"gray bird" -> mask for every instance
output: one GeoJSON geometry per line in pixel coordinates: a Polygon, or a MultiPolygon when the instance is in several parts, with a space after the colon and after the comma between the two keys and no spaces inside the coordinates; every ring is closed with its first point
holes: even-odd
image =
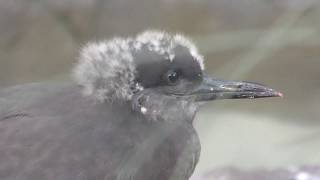
{"type": "Polygon", "coordinates": [[[225,99],[276,97],[283,95],[278,92],[259,84],[239,81],[228,81],[211,78],[204,74],[204,68],[203,59],[192,42],[182,35],[156,31],[148,31],[131,38],[115,38],[111,40],[89,43],[82,48],[79,59],[73,70],[74,83],[38,83],[28,84],[2,89],[0,95],[0,180],[187,180],[191,176],[198,161],[200,152],[200,146],[199,139],[192,123],[199,106],[210,100],[225,99]]]}

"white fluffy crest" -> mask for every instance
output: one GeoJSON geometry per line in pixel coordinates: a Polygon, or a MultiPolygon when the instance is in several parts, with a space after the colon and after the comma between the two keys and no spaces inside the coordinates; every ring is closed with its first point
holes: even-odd
{"type": "Polygon", "coordinates": [[[113,40],[87,44],[82,50],[80,54],[79,62],[74,69],[74,76],[76,80],[79,84],[83,86],[85,96],[86,95],[92,96],[96,99],[102,101],[106,100],[110,100],[117,98],[129,100],[133,94],[133,90],[130,88],[133,86],[134,80],[135,68],[132,55],[130,51],[130,47],[128,45],[128,39],[115,38],[113,40]]]}
{"type": "Polygon", "coordinates": [[[203,56],[199,54],[197,47],[194,44],[191,40],[180,34],[170,34],[166,32],[158,31],[147,31],[140,34],[136,37],[136,41],[134,43],[134,48],[139,51],[143,44],[147,46],[149,51],[152,51],[164,56],[165,56],[165,59],[169,59],[170,61],[174,61],[175,55],[174,48],[178,46],[182,46],[188,48],[188,49],[194,60],[196,60],[199,64],[202,70],[204,70],[204,63],[203,56]]]}
{"type": "Polygon", "coordinates": [[[143,87],[139,84],[135,82],[136,67],[134,62],[133,51],[140,51],[142,46],[146,46],[149,50],[164,56],[167,59],[173,61],[175,56],[174,48],[180,45],[180,46],[187,47],[194,60],[198,62],[201,68],[204,69],[203,58],[198,52],[197,48],[195,46],[190,40],[179,34],[173,35],[165,32],[155,31],[146,31],[137,36],[136,39],[126,38],[128,39],[120,38],[115,38],[109,41],[105,41],[89,43],[81,50],[80,54],[79,61],[73,70],[74,77],[78,84],[82,86],[84,94],[93,97],[97,100],[101,101],[117,99],[130,100],[134,92],[143,90],[143,87]]]}

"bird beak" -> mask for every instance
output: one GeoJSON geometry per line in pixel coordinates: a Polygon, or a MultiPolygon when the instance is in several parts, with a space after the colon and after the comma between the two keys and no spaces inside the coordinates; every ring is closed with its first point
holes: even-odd
{"type": "Polygon", "coordinates": [[[256,98],[277,97],[283,97],[282,93],[270,88],[260,84],[242,81],[236,81],[220,80],[204,76],[202,83],[190,94],[195,96],[197,101],[208,101],[218,99],[248,99],[246,98],[252,99],[256,98]]]}

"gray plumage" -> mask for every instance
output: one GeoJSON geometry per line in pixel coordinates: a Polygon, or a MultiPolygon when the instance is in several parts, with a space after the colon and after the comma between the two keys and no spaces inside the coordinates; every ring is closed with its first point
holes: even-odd
{"type": "Polygon", "coordinates": [[[181,180],[189,179],[199,159],[200,149],[199,139],[192,123],[199,105],[208,100],[232,98],[251,98],[281,96],[278,92],[260,85],[246,82],[224,81],[207,78],[203,73],[204,66],[202,57],[191,42],[181,35],[174,35],[163,32],[152,31],[143,33],[134,38],[117,38],[113,40],[87,44],[81,52],[79,60],[73,71],[76,83],[38,83],[22,85],[0,90],[0,179],[5,180],[181,180]]]}

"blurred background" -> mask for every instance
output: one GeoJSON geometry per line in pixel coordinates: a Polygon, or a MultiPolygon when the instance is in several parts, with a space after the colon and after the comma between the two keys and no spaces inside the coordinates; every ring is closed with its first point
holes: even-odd
{"type": "Polygon", "coordinates": [[[316,0],[160,0],[156,1],[144,0],[0,0],[0,88],[17,84],[41,81],[68,81],[71,67],[75,63],[80,47],[90,40],[105,39],[115,36],[128,36],[136,34],[147,29],[158,29],[182,33],[192,38],[206,58],[206,72],[217,77],[260,82],[283,92],[284,98],[232,101],[217,101],[209,104],[200,111],[195,122],[202,142],[202,155],[195,174],[200,174],[216,168],[233,167],[245,170],[260,169],[272,169],[320,165],[320,2],[316,0]]]}

